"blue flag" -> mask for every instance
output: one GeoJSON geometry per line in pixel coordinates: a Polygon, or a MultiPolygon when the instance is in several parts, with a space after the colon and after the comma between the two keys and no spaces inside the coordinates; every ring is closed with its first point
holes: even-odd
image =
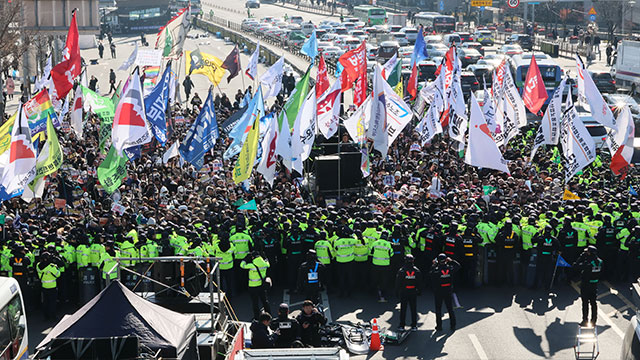
{"type": "Polygon", "coordinates": [[[571,267],[571,265],[564,259],[559,255],[558,256],[556,264],[557,267],[571,267]]]}
{"type": "Polygon", "coordinates": [[[243,108],[248,105],[251,99],[251,93],[248,91],[246,91],[244,96],[242,100],[239,105],[240,108],[243,108]]]}
{"type": "Polygon", "coordinates": [[[311,64],[313,65],[316,57],[318,54],[318,46],[317,41],[316,32],[314,29],[310,37],[306,40],[301,49],[300,52],[310,57],[311,59],[311,64]]]}
{"type": "Polygon", "coordinates": [[[630,185],[629,190],[629,194],[632,196],[638,196],[638,194],[636,190],[630,185]]]}
{"type": "Polygon", "coordinates": [[[198,170],[204,165],[204,155],[213,148],[216,140],[219,136],[219,134],[212,94],[210,90],[208,96],[196,120],[192,125],[179,148],[180,154],[184,160],[190,163],[198,170]]]}
{"type": "Polygon", "coordinates": [[[166,110],[168,105],[169,95],[169,88],[171,73],[171,63],[168,64],[162,76],[152,91],[144,100],[146,112],[146,116],[151,126],[152,132],[160,144],[164,146],[167,140],[166,110]]]}
{"type": "Polygon", "coordinates": [[[0,186],[0,202],[2,202],[10,199],[17,196],[21,196],[23,192],[23,189],[18,190],[10,194],[7,193],[5,187],[1,185],[0,186]]]}
{"type": "Polygon", "coordinates": [[[255,121],[256,117],[261,116],[265,113],[261,85],[258,89],[253,97],[246,110],[231,131],[230,131],[228,136],[233,139],[232,143],[223,155],[223,160],[228,160],[239,153],[253,124],[255,121]]]}
{"type": "Polygon", "coordinates": [[[423,35],[423,29],[421,26],[418,30],[418,34],[414,45],[414,49],[411,58],[411,66],[418,63],[423,60],[427,59],[428,55],[427,54],[426,46],[423,35]]]}
{"type": "Polygon", "coordinates": [[[142,144],[137,146],[129,147],[130,148],[123,149],[123,152],[127,157],[132,162],[141,157],[142,144]]]}

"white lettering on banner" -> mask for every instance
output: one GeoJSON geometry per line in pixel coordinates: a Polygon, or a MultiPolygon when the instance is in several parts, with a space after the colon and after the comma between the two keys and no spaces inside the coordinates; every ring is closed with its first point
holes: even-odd
{"type": "Polygon", "coordinates": [[[563,114],[562,123],[562,130],[560,136],[561,143],[563,149],[564,161],[563,165],[566,171],[565,178],[567,182],[579,171],[592,162],[595,158],[595,145],[584,125],[579,118],[578,113],[573,105],[563,114]]]}
{"type": "Polygon", "coordinates": [[[162,66],[162,57],[163,49],[161,48],[159,49],[138,49],[135,60],[135,64],[139,66],[162,66]]]}

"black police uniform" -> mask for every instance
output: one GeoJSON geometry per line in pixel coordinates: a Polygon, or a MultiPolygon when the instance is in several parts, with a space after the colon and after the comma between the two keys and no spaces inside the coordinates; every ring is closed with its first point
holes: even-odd
{"type": "Polygon", "coordinates": [[[436,330],[442,330],[442,302],[445,303],[450,319],[451,330],[455,330],[456,324],[456,319],[452,304],[453,283],[452,282],[453,277],[460,268],[460,263],[452,259],[450,261],[442,263],[435,261],[431,268],[430,273],[435,300],[436,324],[436,330]]]}
{"type": "Polygon", "coordinates": [[[321,280],[321,276],[324,272],[323,265],[315,260],[308,260],[301,264],[298,270],[298,288],[304,295],[306,299],[310,300],[315,304],[319,304],[319,292],[322,285],[321,280]]]}
{"type": "Polygon", "coordinates": [[[409,306],[411,310],[411,326],[412,328],[417,326],[417,297],[421,291],[421,287],[423,283],[423,279],[421,271],[412,263],[408,263],[399,269],[396,275],[396,291],[399,296],[401,304],[400,319],[399,327],[404,328],[405,324],[407,306],[409,306]]]}
{"type": "Polygon", "coordinates": [[[594,250],[589,251],[592,246],[584,251],[572,266],[582,272],[581,287],[580,285],[582,304],[582,321],[581,325],[586,325],[589,313],[589,306],[591,306],[591,323],[595,326],[597,318],[597,304],[596,300],[597,296],[597,288],[600,278],[602,270],[603,260],[596,255],[594,250]]]}
{"type": "Polygon", "coordinates": [[[288,312],[284,314],[279,314],[277,318],[273,319],[269,327],[274,331],[279,330],[279,334],[275,342],[275,348],[290,348],[295,340],[300,340],[300,326],[297,320],[288,316],[288,312]]]}

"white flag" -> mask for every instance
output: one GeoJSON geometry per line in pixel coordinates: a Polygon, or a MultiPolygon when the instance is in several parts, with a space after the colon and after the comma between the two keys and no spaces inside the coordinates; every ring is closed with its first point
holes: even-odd
{"type": "Polygon", "coordinates": [[[180,156],[179,150],[180,142],[176,140],[172,145],[164,154],[162,158],[163,159],[163,163],[166,164],[168,163],[170,159],[176,156],[180,156]]]}
{"type": "Polygon", "coordinates": [[[435,135],[443,132],[443,130],[439,119],[439,115],[436,107],[432,105],[429,109],[426,114],[418,125],[416,130],[420,136],[421,144],[423,146],[432,139],[435,135]]]}
{"type": "Polygon", "coordinates": [[[134,63],[137,57],[138,49],[138,45],[136,40],[135,44],[135,48],[134,49],[127,60],[117,69],[120,71],[127,71],[134,63]]]}
{"type": "Polygon", "coordinates": [[[383,69],[382,74],[384,79],[387,80],[390,75],[393,71],[397,64],[398,60],[398,56],[397,52],[395,53],[394,53],[393,57],[388,60],[383,66],[383,69]]]}
{"type": "MultiPolygon", "coordinates": [[[[561,82],[559,86],[555,91],[550,101],[546,111],[541,120],[540,126],[538,128],[531,155],[531,159],[533,159],[538,148],[543,144],[550,145],[557,145],[560,134],[560,126],[562,119],[562,99],[564,90],[566,83],[566,77],[561,82]]],[[[570,91],[568,96],[571,96],[570,91]]]]}
{"type": "Polygon", "coordinates": [[[284,69],[284,55],[264,73],[260,79],[261,84],[263,89],[263,96],[264,100],[278,95],[282,88],[282,80],[284,69]]]}
{"type": "Polygon", "coordinates": [[[124,149],[148,143],[153,139],[151,131],[150,125],[146,118],[142,87],[137,67],[129,79],[129,85],[125,90],[115,111],[115,114],[112,131],[112,143],[117,153],[121,155],[124,149]]]}
{"type": "Polygon", "coordinates": [[[261,160],[256,169],[263,176],[270,186],[273,186],[273,182],[276,174],[276,161],[277,163],[276,151],[278,139],[278,122],[276,117],[272,117],[270,123],[267,125],[267,129],[261,142],[262,154],[261,160]]]}
{"type": "MultiPolygon", "coordinates": [[[[452,81],[451,85],[447,90],[447,101],[450,107],[450,110],[458,116],[466,120],[467,120],[466,108],[466,104],[464,100],[464,95],[462,91],[461,84],[461,67],[460,60],[456,58],[453,66],[452,81]]],[[[463,140],[458,142],[464,142],[463,140]]],[[[450,116],[451,119],[451,113],[450,116]]]]}
{"type": "Polygon", "coordinates": [[[576,56],[578,79],[578,92],[580,101],[584,108],[590,109],[592,115],[596,121],[605,126],[614,130],[614,132],[618,129],[615,118],[609,106],[605,101],[586,68],[577,54],[576,56]]]}
{"type": "Polygon", "coordinates": [[[313,143],[315,139],[317,110],[317,102],[315,89],[311,89],[308,94],[298,114],[293,128],[291,144],[292,158],[292,169],[303,175],[303,162],[309,157],[313,143]]]}
{"type": "Polygon", "coordinates": [[[488,126],[493,135],[495,133],[496,125],[494,101],[486,87],[486,83],[483,77],[483,100],[482,111],[488,126]]]}
{"type": "Polygon", "coordinates": [[[292,141],[291,132],[286,112],[282,111],[282,122],[278,132],[276,144],[276,155],[280,155],[282,158],[283,164],[287,169],[292,170],[292,141]]]}
{"type": "Polygon", "coordinates": [[[336,132],[338,128],[340,118],[341,98],[341,77],[338,77],[331,88],[322,95],[318,100],[317,119],[319,131],[328,139],[332,137],[336,132]]]}
{"type": "Polygon", "coordinates": [[[7,164],[4,169],[0,183],[4,187],[7,194],[22,190],[35,178],[36,172],[36,151],[33,145],[27,118],[22,104],[20,103],[18,116],[13,126],[11,134],[11,143],[8,151],[9,155],[7,164]]]}
{"type": "Polygon", "coordinates": [[[596,154],[596,148],[595,143],[579,116],[572,102],[571,96],[568,95],[566,109],[562,118],[560,141],[563,151],[565,174],[565,182],[567,182],[578,172],[595,160],[596,154]]]}
{"type": "Polygon", "coordinates": [[[259,59],[260,49],[260,43],[258,40],[256,47],[256,49],[251,56],[248,62],[247,67],[245,71],[246,75],[252,80],[256,79],[257,75],[257,71],[259,59]]]}
{"type": "Polygon", "coordinates": [[[519,129],[527,125],[526,110],[522,99],[511,75],[510,71],[506,71],[504,76],[503,87],[503,91],[502,108],[497,108],[497,111],[503,110],[502,118],[503,126],[501,129],[503,136],[502,144],[506,145],[514,137],[519,133],[519,129]]]}
{"type": "Polygon", "coordinates": [[[386,81],[383,82],[385,100],[387,125],[386,130],[388,136],[387,147],[391,145],[403,130],[413,117],[413,113],[410,106],[406,104],[402,98],[394,91],[386,81]]]}
{"type": "MultiPolygon", "coordinates": [[[[620,111],[617,119],[616,124],[618,128],[613,131],[610,135],[606,137],[606,143],[609,149],[611,156],[613,157],[620,147],[627,142],[628,132],[630,126],[634,126],[631,112],[628,106],[624,105],[620,111]]],[[[633,144],[633,139],[630,143],[633,144]]]]}
{"type": "Polygon", "coordinates": [[[82,87],[78,86],[75,91],[75,97],[73,101],[72,111],[70,117],[71,122],[71,126],[74,131],[80,140],[83,136],[83,106],[82,87]]]}
{"type": "Polygon", "coordinates": [[[628,106],[625,105],[621,111],[617,120],[619,124],[623,121],[626,125],[626,129],[620,128],[617,132],[626,134],[626,139],[623,140],[616,151],[612,156],[610,167],[613,172],[618,175],[626,176],[637,149],[634,148],[635,126],[631,112],[628,106]]]}
{"type": "Polygon", "coordinates": [[[370,116],[371,110],[372,99],[369,95],[361,106],[357,108],[355,112],[346,120],[343,123],[349,135],[353,141],[359,144],[364,144],[367,138],[366,134],[366,130],[368,126],[368,117],[370,116]]]}
{"type": "Polygon", "coordinates": [[[481,109],[475,97],[472,92],[471,97],[471,105],[468,144],[465,155],[465,163],[474,166],[484,168],[488,168],[501,171],[509,174],[509,170],[506,162],[493,138],[485,120],[481,109]]]}
{"type": "Polygon", "coordinates": [[[386,158],[388,147],[388,138],[386,133],[387,123],[387,119],[386,104],[384,86],[387,82],[382,78],[381,71],[381,66],[376,64],[374,68],[373,85],[373,89],[368,128],[367,129],[367,137],[372,140],[373,140],[375,149],[381,152],[383,158],[386,158]]]}

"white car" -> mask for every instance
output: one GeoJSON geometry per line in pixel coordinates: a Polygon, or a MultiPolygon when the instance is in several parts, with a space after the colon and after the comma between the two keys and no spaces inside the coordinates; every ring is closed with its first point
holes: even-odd
{"type": "Polygon", "coordinates": [[[333,42],[329,41],[318,41],[318,51],[324,51],[326,48],[334,46],[333,42]]]}
{"type": "Polygon", "coordinates": [[[340,47],[336,46],[329,46],[324,49],[323,54],[326,60],[327,59],[336,59],[340,57],[344,52],[340,47]]]}
{"type": "Polygon", "coordinates": [[[404,47],[400,47],[398,51],[398,56],[403,57],[411,57],[414,47],[412,46],[402,46],[404,47]]]}
{"type": "Polygon", "coordinates": [[[339,35],[338,35],[334,33],[326,33],[319,39],[322,41],[329,41],[333,42],[339,35]]]}
{"type": "Polygon", "coordinates": [[[289,20],[290,23],[294,24],[298,24],[298,25],[302,24],[304,20],[303,20],[302,16],[291,16],[289,20]]]}
{"type": "Polygon", "coordinates": [[[390,40],[396,41],[401,46],[407,46],[409,45],[409,41],[407,38],[405,33],[399,32],[392,32],[394,33],[390,33],[390,40]]]}
{"type": "Polygon", "coordinates": [[[501,62],[505,59],[505,55],[499,54],[488,54],[484,56],[482,60],[483,60],[491,64],[494,68],[499,66],[501,62]]]}
{"type": "Polygon", "coordinates": [[[364,31],[360,30],[351,30],[349,33],[350,36],[360,39],[362,41],[366,41],[368,40],[368,36],[364,31]]]}
{"type": "Polygon", "coordinates": [[[499,54],[510,56],[523,54],[523,49],[519,45],[513,44],[507,44],[502,46],[501,46],[498,51],[499,54]]]}
{"type": "Polygon", "coordinates": [[[443,43],[443,39],[441,35],[425,35],[424,38],[426,44],[433,43],[443,43]]]}
{"type": "Polygon", "coordinates": [[[362,44],[362,42],[360,39],[353,37],[348,37],[350,38],[345,38],[343,42],[343,48],[347,51],[356,49],[356,48],[362,44]]]}
{"type": "Polygon", "coordinates": [[[447,46],[441,43],[427,43],[425,46],[427,54],[430,58],[439,57],[444,56],[447,52],[449,49],[447,46]]]}
{"type": "Polygon", "coordinates": [[[407,39],[408,39],[409,43],[414,44],[417,38],[418,34],[418,29],[411,27],[404,27],[399,31],[405,34],[407,39]]]}

